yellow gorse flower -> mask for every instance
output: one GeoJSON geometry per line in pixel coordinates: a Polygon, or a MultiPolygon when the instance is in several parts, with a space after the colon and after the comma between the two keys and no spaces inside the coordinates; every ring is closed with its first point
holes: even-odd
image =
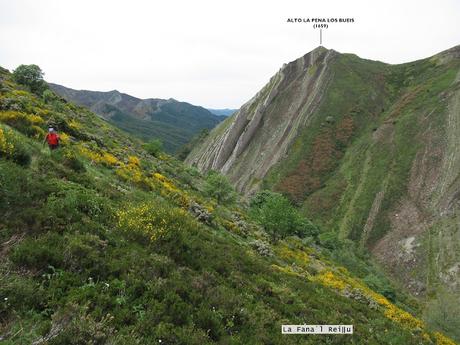
{"type": "Polygon", "coordinates": [[[102,155],[101,161],[109,165],[113,166],[118,164],[118,159],[113,155],[107,152],[103,152],[102,155]]]}
{"type": "Polygon", "coordinates": [[[436,344],[439,345],[456,345],[456,343],[442,334],[438,332],[436,332],[435,331],[434,336],[436,340],[436,344]]]}
{"type": "MultiPolygon", "coordinates": [[[[315,281],[326,287],[336,290],[341,293],[347,290],[357,290],[369,300],[374,301],[381,309],[385,317],[407,329],[412,330],[422,330],[421,336],[427,340],[431,340],[430,336],[426,331],[426,325],[420,320],[392,303],[382,295],[372,290],[359,280],[351,277],[346,269],[340,268],[325,267],[316,275],[310,274],[307,269],[309,266],[310,259],[308,255],[299,249],[292,249],[284,245],[280,245],[277,250],[279,257],[284,259],[290,264],[283,266],[276,265],[272,267],[289,274],[301,275],[310,280],[315,281]],[[291,268],[296,266],[296,271],[291,268]]],[[[437,345],[455,345],[453,341],[440,333],[433,333],[437,345]]]]}
{"type": "Polygon", "coordinates": [[[70,128],[75,129],[73,130],[77,130],[81,129],[82,125],[82,124],[74,119],[71,119],[68,124],[70,128]]]}
{"type": "Polygon", "coordinates": [[[134,156],[129,156],[128,159],[128,165],[134,166],[138,166],[139,168],[140,164],[140,159],[138,157],[134,156]]]}
{"type": "Polygon", "coordinates": [[[10,111],[12,110],[8,111],[0,112],[0,121],[7,123],[14,123],[19,121],[27,123],[31,125],[40,125],[44,123],[44,121],[42,117],[36,114],[27,114],[22,112],[16,111],[10,111]]]}
{"type": "Polygon", "coordinates": [[[12,155],[14,150],[14,146],[11,142],[7,137],[6,131],[4,131],[1,127],[0,130],[0,153],[3,155],[7,156],[11,156],[12,155]]]}
{"type": "Polygon", "coordinates": [[[335,276],[331,271],[327,271],[324,273],[322,273],[317,276],[317,280],[323,285],[334,289],[341,290],[345,289],[348,285],[343,281],[335,276]]]}
{"type": "Polygon", "coordinates": [[[28,118],[31,123],[36,125],[43,124],[44,122],[44,121],[40,116],[36,115],[28,115],[28,118]]]}
{"type": "Polygon", "coordinates": [[[143,203],[129,208],[120,210],[116,214],[118,228],[128,234],[135,234],[143,236],[153,243],[165,238],[169,233],[177,233],[185,230],[186,224],[191,225],[193,221],[185,211],[179,208],[163,206],[161,204],[143,203]]]}
{"type": "Polygon", "coordinates": [[[129,156],[128,158],[128,162],[127,164],[123,163],[120,163],[120,168],[117,170],[117,174],[121,177],[126,180],[129,180],[133,182],[138,183],[142,181],[144,177],[142,172],[140,168],[140,159],[134,156],[129,156]]]}
{"type": "Polygon", "coordinates": [[[70,141],[70,136],[67,134],[63,132],[59,134],[61,144],[66,145],[68,145],[70,141]]]}
{"type": "MultiPolygon", "coordinates": [[[[80,146],[78,150],[79,150],[80,154],[81,154],[95,163],[99,163],[110,167],[118,165],[119,163],[118,159],[113,155],[112,154],[105,151],[97,152],[94,151],[86,147],[82,146],[80,146]]],[[[62,135],[61,138],[62,140],[62,135]]]]}

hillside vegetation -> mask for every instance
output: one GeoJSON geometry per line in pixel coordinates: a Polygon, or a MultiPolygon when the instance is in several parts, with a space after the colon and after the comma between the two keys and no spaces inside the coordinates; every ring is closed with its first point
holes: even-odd
{"type": "MultiPolygon", "coordinates": [[[[239,190],[248,196],[264,189],[281,192],[302,210],[303,214],[327,232],[329,237],[339,240],[352,240],[357,247],[370,251],[390,277],[424,304],[424,316],[427,322],[460,340],[460,304],[451,302],[459,299],[460,273],[460,150],[460,45],[428,58],[399,65],[392,65],[364,59],[352,54],[343,54],[320,47],[281,68],[260,91],[235,114],[214,129],[204,141],[192,151],[186,162],[202,171],[218,170],[227,175],[239,190]]],[[[340,262],[346,263],[347,256],[341,255],[340,262]]]]}
{"type": "MultiPolygon", "coordinates": [[[[273,232],[273,220],[267,217],[265,197],[252,201],[251,211],[228,187],[228,182],[220,175],[213,173],[205,177],[165,154],[150,155],[137,142],[84,108],[72,104],[49,92],[38,95],[13,82],[10,73],[1,69],[0,80],[0,338],[3,344],[251,344],[454,344],[441,333],[432,331],[416,316],[420,311],[418,304],[413,300],[393,291],[390,283],[365,262],[367,257],[355,258],[356,274],[334,263],[335,240],[314,231],[316,227],[304,219],[299,221],[295,230],[300,237],[284,234],[278,240],[265,232],[263,226],[273,232]],[[281,324],[353,324],[355,329],[354,335],[314,336],[281,335],[281,324]],[[57,128],[61,136],[61,148],[51,152],[41,143],[49,124],[57,128]]],[[[279,196],[273,196],[274,201],[298,217],[279,196]]]]}

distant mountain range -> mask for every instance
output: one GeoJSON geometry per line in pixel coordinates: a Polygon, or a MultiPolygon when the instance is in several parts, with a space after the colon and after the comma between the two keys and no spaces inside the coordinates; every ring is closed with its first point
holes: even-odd
{"type": "MultiPolygon", "coordinates": [[[[67,100],[86,107],[119,128],[143,140],[160,139],[166,152],[172,153],[176,152],[178,148],[187,143],[203,129],[210,129],[214,127],[226,117],[222,115],[217,115],[202,107],[179,101],[171,98],[167,100],[163,99],[140,99],[116,90],[106,92],[83,90],[75,90],[58,84],[48,83],[52,90],[67,100]]],[[[231,111],[228,109],[216,111],[221,112],[231,111]]]]}
{"type": "Polygon", "coordinates": [[[219,116],[229,116],[231,115],[239,109],[227,109],[229,108],[221,109],[215,109],[207,108],[207,110],[208,110],[212,113],[219,116]]]}

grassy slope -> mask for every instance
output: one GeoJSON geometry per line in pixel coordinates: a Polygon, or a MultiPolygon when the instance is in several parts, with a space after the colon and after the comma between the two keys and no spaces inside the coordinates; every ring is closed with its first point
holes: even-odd
{"type": "Polygon", "coordinates": [[[426,333],[422,323],[368,288],[346,270],[335,266],[319,253],[294,239],[274,245],[267,244],[265,234],[247,218],[240,206],[226,207],[203,195],[201,177],[192,169],[188,169],[165,154],[156,159],[144,152],[138,144],[88,111],[57,99],[48,104],[11,82],[9,74],[2,72],[0,100],[0,242],[0,332],[3,344],[25,344],[41,339],[49,344],[153,344],[161,340],[168,344],[293,344],[298,343],[413,344],[428,343],[428,338],[442,339],[441,335],[426,333]],[[284,323],[337,324],[355,324],[354,336],[281,336],[279,326],[284,323]],[[42,147],[41,142],[47,122],[58,123],[63,139],[63,148],[51,153],[42,147]],[[192,200],[212,212],[213,220],[209,224],[199,223],[187,209],[192,200]],[[273,256],[260,256],[252,243],[257,240],[274,252],[273,256]],[[345,292],[356,288],[354,297],[344,297],[345,292]],[[244,220],[245,227],[235,221],[236,215],[244,220]]]}

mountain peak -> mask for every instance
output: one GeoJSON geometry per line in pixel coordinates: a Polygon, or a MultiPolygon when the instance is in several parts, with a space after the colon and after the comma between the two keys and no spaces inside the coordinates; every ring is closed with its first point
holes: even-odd
{"type": "Polygon", "coordinates": [[[321,45],[319,45],[319,46],[312,50],[311,52],[322,52],[330,50],[321,45]]]}

